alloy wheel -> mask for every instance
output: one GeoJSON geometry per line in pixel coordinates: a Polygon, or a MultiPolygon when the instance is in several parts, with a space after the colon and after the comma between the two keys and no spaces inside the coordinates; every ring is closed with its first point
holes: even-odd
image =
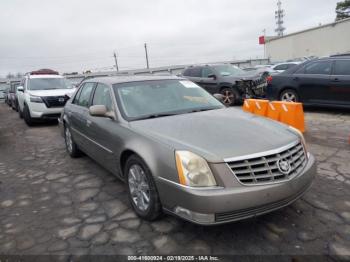
{"type": "Polygon", "coordinates": [[[223,100],[224,104],[229,105],[231,105],[233,102],[235,98],[235,96],[233,92],[229,90],[223,90],[225,91],[221,94],[224,96],[223,100]]]}
{"type": "Polygon", "coordinates": [[[139,210],[144,211],[145,211],[149,208],[150,204],[150,187],[145,173],[143,169],[140,165],[136,164],[134,164],[129,168],[128,175],[128,181],[131,197],[134,204],[139,210]]]}
{"type": "Polygon", "coordinates": [[[281,98],[282,101],[291,102],[296,102],[297,100],[297,99],[294,93],[291,93],[287,92],[283,94],[281,98]]]}
{"type": "Polygon", "coordinates": [[[66,146],[69,152],[72,153],[73,149],[73,144],[72,137],[70,131],[68,127],[66,127],[65,130],[65,138],[66,146]]]}

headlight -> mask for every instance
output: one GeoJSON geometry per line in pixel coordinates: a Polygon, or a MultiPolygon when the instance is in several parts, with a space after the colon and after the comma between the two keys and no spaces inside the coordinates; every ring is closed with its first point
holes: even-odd
{"type": "Polygon", "coordinates": [[[216,182],[214,177],[209,167],[207,162],[201,157],[191,152],[187,151],[175,151],[176,160],[176,164],[180,182],[183,185],[194,187],[205,187],[216,186],[216,182]]]}
{"type": "Polygon", "coordinates": [[[42,98],[38,96],[30,96],[30,102],[39,103],[43,103],[42,98]]]}
{"type": "Polygon", "coordinates": [[[308,153],[306,145],[306,142],[304,137],[301,131],[291,126],[289,126],[289,127],[293,133],[297,134],[299,136],[304,148],[305,153],[306,157],[307,159],[308,157],[308,153]]]}

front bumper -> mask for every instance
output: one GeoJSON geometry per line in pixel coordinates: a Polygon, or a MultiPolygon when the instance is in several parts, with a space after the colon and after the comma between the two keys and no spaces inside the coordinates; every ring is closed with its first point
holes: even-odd
{"type": "Polygon", "coordinates": [[[44,119],[56,119],[60,116],[63,109],[63,107],[47,108],[45,104],[43,103],[35,103],[32,102],[28,103],[29,108],[31,117],[33,118],[44,119]]]}
{"type": "MultiPolygon", "coordinates": [[[[184,186],[162,179],[157,179],[157,185],[164,211],[174,214],[198,224],[207,225],[221,224],[253,217],[273,211],[286,206],[292,203],[302,196],[311,185],[316,173],[316,165],[314,156],[310,155],[307,165],[299,175],[290,180],[278,183],[264,185],[250,186],[237,185],[233,187],[227,188],[196,189],[184,186]],[[196,214],[192,216],[183,215],[185,212],[178,212],[180,207],[182,211],[187,210],[196,214]]],[[[236,178],[232,174],[232,180],[236,178]]]]}

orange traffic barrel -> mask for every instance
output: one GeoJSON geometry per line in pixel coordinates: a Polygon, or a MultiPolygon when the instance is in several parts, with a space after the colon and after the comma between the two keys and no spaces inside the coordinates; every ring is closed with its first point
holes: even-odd
{"type": "Polygon", "coordinates": [[[289,102],[279,101],[274,101],[270,103],[279,111],[279,121],[298,129],[302,132],[305,132],[305,123],[304,116],[303,107],[302,103],[289,102]]]}
{"type": "Polygon", "coordinates": [[[243,111],[244,111],[248,112],[253,113],[254,111],[255,104],[253,103],[252,103],[251,99],[245,99],[243,105],[243,109],[242,107],[243,111]]]}
{"type": "Polygon", "coordinates": [[[275,106],[277,105],[274,105],[271,101],[268,105],[267,113],[267,117],[274,120],[279,121],[280,111],[280,109],[275,106]]]}

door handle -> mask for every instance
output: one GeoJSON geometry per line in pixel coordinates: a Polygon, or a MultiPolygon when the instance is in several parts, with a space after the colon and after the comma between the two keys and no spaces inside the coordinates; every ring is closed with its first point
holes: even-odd
{"type": "Polygon", "coordinates": [[[69,111],[67,113],[70,118],[72,114],[72,113],[73,112],[69,111]]]}
{"type": "Polygon", "coordinates": [[[91,120],[87,120],[86,123],[87,127],[91,127],[89,126],[93,123],[92,122],[91,120]]]}
{"type": "Polygon", "coordinates": [[[298,81],[299,79],[299,77],[294,77],[293,80],[298,81]]]}
{"type": "Polygon", "coordinates": [[[335,78],[331,81],[334,82],[339,82],[341,81],[337,78],[335,78]]]}

